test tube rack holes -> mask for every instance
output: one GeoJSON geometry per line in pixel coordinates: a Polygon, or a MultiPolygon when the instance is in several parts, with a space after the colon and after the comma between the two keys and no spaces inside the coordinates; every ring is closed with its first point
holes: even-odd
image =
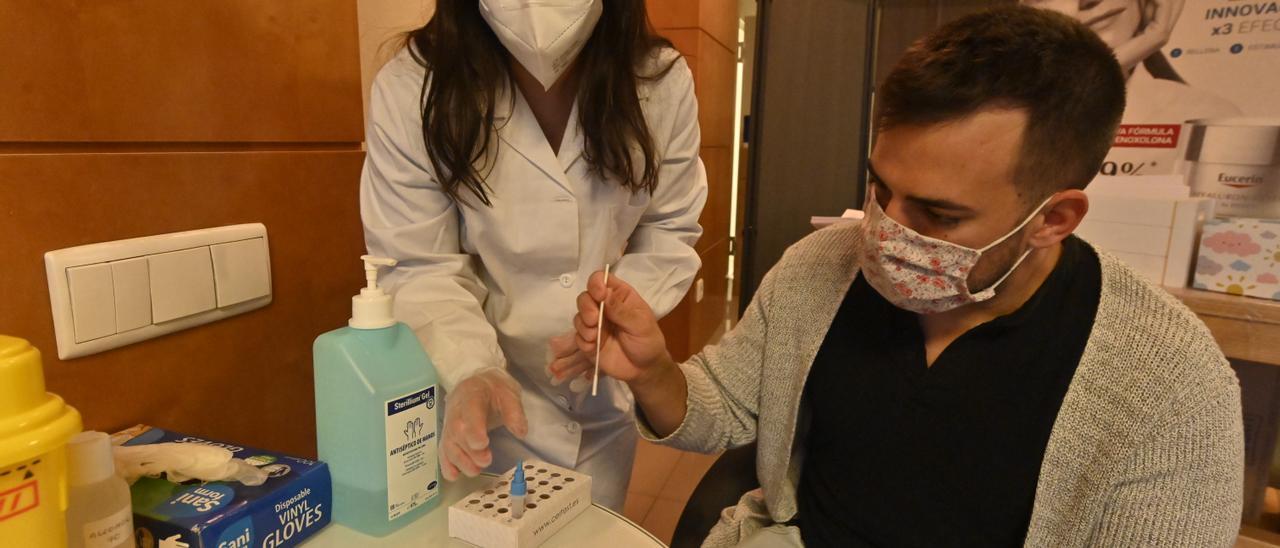
{"type": "Polygon", "coordinates": [[[510,509],[510,486],[515,471],[514,467],[482,489],[476,490],[449,507],[449,535],[484,548],[533,548],[543,543],[590,506],[591,480],[590,476],[540,461],[528,460],[524,464],[527,493],[524,501],[525,509],[521,518],[513,518],[510,509]]]}

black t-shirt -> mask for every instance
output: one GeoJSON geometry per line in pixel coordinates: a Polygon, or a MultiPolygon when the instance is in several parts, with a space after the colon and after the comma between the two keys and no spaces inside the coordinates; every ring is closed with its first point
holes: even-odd
{"type": "Polygon", "coordinates": [[[1041,463],[1053,425],[1092,328],[1101,291],[1101,267],[1095,252],[1074,236],[1065,241],[1059,263],[1031,299],[1017,311],[979,326],[960,336],[927,368],[923,336],[915,315],[887,303],[860,275],[851,286],[816,357],[807,380],[805,399],[812,417],[798,496],[798,523],[807,546],[1021,546],[1027,531],[1041,463]]]}

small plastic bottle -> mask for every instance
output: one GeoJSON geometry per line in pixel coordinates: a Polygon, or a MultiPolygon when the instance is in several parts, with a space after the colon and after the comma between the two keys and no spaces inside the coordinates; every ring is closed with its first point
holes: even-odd
{"type": "Polygon", "coordinates": [[[107,434],[100,432],[81,432],[68,441],[68,507],[66,518],[68,544],[69,548],[131,548],[135,545],[130,490],[126,481],[116,475],[111,445],[107,434]]]}

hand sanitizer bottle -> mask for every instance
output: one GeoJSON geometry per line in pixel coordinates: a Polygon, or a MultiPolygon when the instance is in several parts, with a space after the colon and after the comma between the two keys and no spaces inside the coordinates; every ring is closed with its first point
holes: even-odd
{"type": "Polygon", "coordinates": [[[392,298],[377,285],[377,267],[396,265],[392,259],[363,256],[367,285],[352,301],[353,312],[348,326],[320,335],[313,344],[318,454],[331,468],[334,496],[334,521],[372,536],[384,536],[416,520],[441,502],[438,457],[440,392],[436,371],[412,330],[392,317],[392,298]]]}

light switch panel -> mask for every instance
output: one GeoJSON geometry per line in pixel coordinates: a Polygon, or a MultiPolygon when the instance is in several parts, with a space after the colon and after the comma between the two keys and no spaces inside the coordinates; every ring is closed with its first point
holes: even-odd
{"type": "Polygon", "coordinates": [[[225,307],[268,295],[271,289],[269,271],[269,260],[265,241],[262,237],[249,240],[213,245],[211,250],[218,307],[225,307]]]}
{"type": "Polygon", "coordinates": [[[269,244],[264,224],[235,225],[93,244],[46,252],[45,265],[59,357],[64,360],[97,353],[261,308],[271,303],[269,244]]]}
{"type": "Polygon", "coordinates": [[[111,266],[103,264],[74,268],[67,269],[66,274],[70,290],[72,314],[74,321],[75,341],[85,342],[117,333],[111,266]]]}
{"type": "Polygon", "coordinates": [[[152,323],[152,313],[148,265],[148,259],[144,257],[109,263],[111,267],[114,289],[116,321],[116,332],[123,332],[144,327],[152,323]]]}
{"type": "Polygon", "coordinates": [[[157,324],[211,310],[216,308],[212,264],[209,247],[204,246],[196,248],[148,256],[153,322],[157,324]]]}

